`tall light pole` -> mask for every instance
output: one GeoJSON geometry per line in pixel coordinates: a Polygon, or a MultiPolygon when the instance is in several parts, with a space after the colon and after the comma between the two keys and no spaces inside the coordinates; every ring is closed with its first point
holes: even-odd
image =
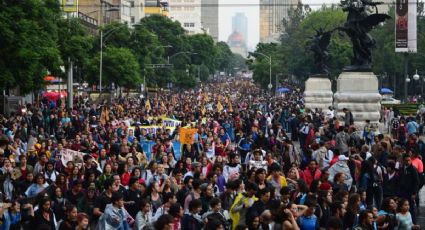
{"type": "Polygon", "coordinates": [[[259,52],[255,52],[255,54],[258,54],[265,57],[269,60],[269,81],[268,88],[271,92],[271,90],[273,86],[271,80],[271,60],[272,62],[271,56],[269,56],[263,53],[259,52]]]}
{"type": "Polygon", "coordinates": [[[174,54],[170,56],[168,56],[168,64],[170,64],[170,60],[175,57],[181,54],[186,54],[197,55],[198,53],[191,52],[187,51],[181,51],[183,52],[179,52],[174,54]]]}
{"type": "MultiPolygon", "coordinates": [[[[99,73],[99,91],[100,95],[102,91],[102,77],[103,59],[103,48],[105,40],[112,34],[117,31],[117,30],[122,28],[122,26],[119,26],[108,31],[104,34],[103,35],[103,30],[100,30],[100,54],[99,73]]],[[[131,26],[136,26],[141,24],[134,24],[131,26]]],[[[125,26],[127,25],[122,25],[125,26]]]]}

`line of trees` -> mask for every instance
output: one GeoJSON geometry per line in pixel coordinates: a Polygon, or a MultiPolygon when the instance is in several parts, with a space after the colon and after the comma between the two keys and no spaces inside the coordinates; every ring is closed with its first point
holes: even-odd
{"type": "MultiPolygon", "coordinates": [[[[254,73],[254,80],[259,83],[265,88],[269,81],[269,64],[268,59],[255,53],[261,52],[272,57],[272,74],[274,80],[278,73],[287,76],[293,76],[302,81],[306,80],[313,71],[314,66],[313,62],[312,53],[308,50],[307,45],[310,38],[315,34],[315,30],[322,28],[325,30],[330,30],[338,26],[342,26],[346,20],[346,14],[339,6],[335,5],[328,7],[323,6],[322,8],[316,11],[311,11],[308,5],[304,5],[299,2],[298,6],[290,11],[288,20],[283,20],[282,24],[283,32],[281,35],[279,43],[258,44],[255,51],[251,54],[252,58],[248,61],[248,66],[254,73]]],[[[393,82],[391,78],[396,78],[396,85],[402,85],[404,82],[404,53],[395,53],[394,11],[394,7],[391,5],[388,13],[392,18],[374,30],[372,34],[376,41],[376,48],[372,51],[373,59],[373,72],[378,75],[382,75],[386,72],[387,78],[383,80],[392,88],[393,82]]],[[[352,56],[352,47],[348,38],[336,32],[331,39],[330,48],[330,57],[328,65],[330,70],[330,79],[333,80],[337,78],[342,71],[343,67],[349,64],[352,56]]],[[[418,54],[410,54],[409,71],[411,77],[417,69],[425,74],[425,20],[423,2],[418,3],[418,54]]],[[[417,83],[414,87],[421,87],[417,83]]],[[[396,92],[402,93],[400,89],[396,92]]]]}
{"type": "MultiPolygon", "coordinates": [[[[48,73],[66,78],[65,74],[60,67],[69,68],[69,61],[74,62],[74,82],[81,82],[86,81],[92,84],[99,84],[100,32],[96,35],[91,34],[78,18],[65,18],[57,0],[28,0],[24,1],[4,0],[0,5],[0,62],[0,89],[10,89],[18,86],[22,94],[44,87],[43,77],[48,73]]],[[[108,88],[112,83],[129,88],[138,88],[144,77],[148,86],[165,87],[169,83],[182,87],[193,87],[199,74],[201,82],[217,70],[244,68],[240,57],[232,53],[226,43],[222,42],[215,43],[210,35],[204,34],[187,35],[179,23],[161,15],[153,15],[142,19],[137,25],[131,28],[123,23],[113,23],[100,28],[104,35],[102,84],[108,88]],[[167,64],[168,57],[172,57],[169,61],[175,67],[171,69],[150,69],[148,64],[167,64]],[[177,55],[173,55],[180,52],[188,52],[177,55]]]]}

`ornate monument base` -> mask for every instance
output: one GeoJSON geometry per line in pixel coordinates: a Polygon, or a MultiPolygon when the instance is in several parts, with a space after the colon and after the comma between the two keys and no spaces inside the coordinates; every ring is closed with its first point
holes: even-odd
{"type": "Polygon", "coordinates": [[[366,120],[370,120],[371,124],[375,125],[379,127],[380,112],[381,104],[380,105],[381,97],[378,91],[378,78],[371,72],[342,72],[337,81],[337,91],[334,96],[334,106],[337,111],[338,118],[344,117],[343,108],[349,109],[353,114],[355,126],[362,130],[366,120]]]}
{"type": "Polygon", "coordinates": [[[311,76],[306,82],[304,95],[305,103],[305,107],[309,109],[313,110],[317,108],[323,111],[327,111],[329,106],[332,106],[333,100],[333,94],[330,80],[325,76],[311,76]]]}

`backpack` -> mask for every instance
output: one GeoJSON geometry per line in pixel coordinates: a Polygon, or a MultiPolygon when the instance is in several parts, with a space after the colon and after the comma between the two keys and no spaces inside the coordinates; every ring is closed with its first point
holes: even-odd
{"type": "Polygon", "coordinates": [[[399,120],[396,118],[394,118],[391,122],[392,128],[396,130],[397,129],[399,128],[400,124],[399,120]]]}
{"type": "Polygon", "coordinates": [[[382,184],[385,177],[386,179],[386,171],[384,167],[382,165],[378,164],[375,167],[374,165],[373,176],[374,187],[382,186],[382,184]],[[378,169],[380,169],[382,173],[382,178],[379,176],[378,169]]]}

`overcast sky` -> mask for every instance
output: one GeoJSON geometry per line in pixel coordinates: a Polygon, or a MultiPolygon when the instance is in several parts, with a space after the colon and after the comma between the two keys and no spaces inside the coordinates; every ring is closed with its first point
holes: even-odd
{"type": "MultiPolygon", "coordinates": [[[[255,49],[256,44],[259,42],[259,0],[219,0],[220,7],[219,8],[219,40],[227,42],[228,37],[232,32],[232,17],[238,12],[245,13],[248,19],[248,33],[249,35],[247,40],[249,49],[255,49]]],[[[340,3],[340,0],[301,0],[305,4],[309,4],[314,9],[320,8],[324,4],[340,3]]]]}

